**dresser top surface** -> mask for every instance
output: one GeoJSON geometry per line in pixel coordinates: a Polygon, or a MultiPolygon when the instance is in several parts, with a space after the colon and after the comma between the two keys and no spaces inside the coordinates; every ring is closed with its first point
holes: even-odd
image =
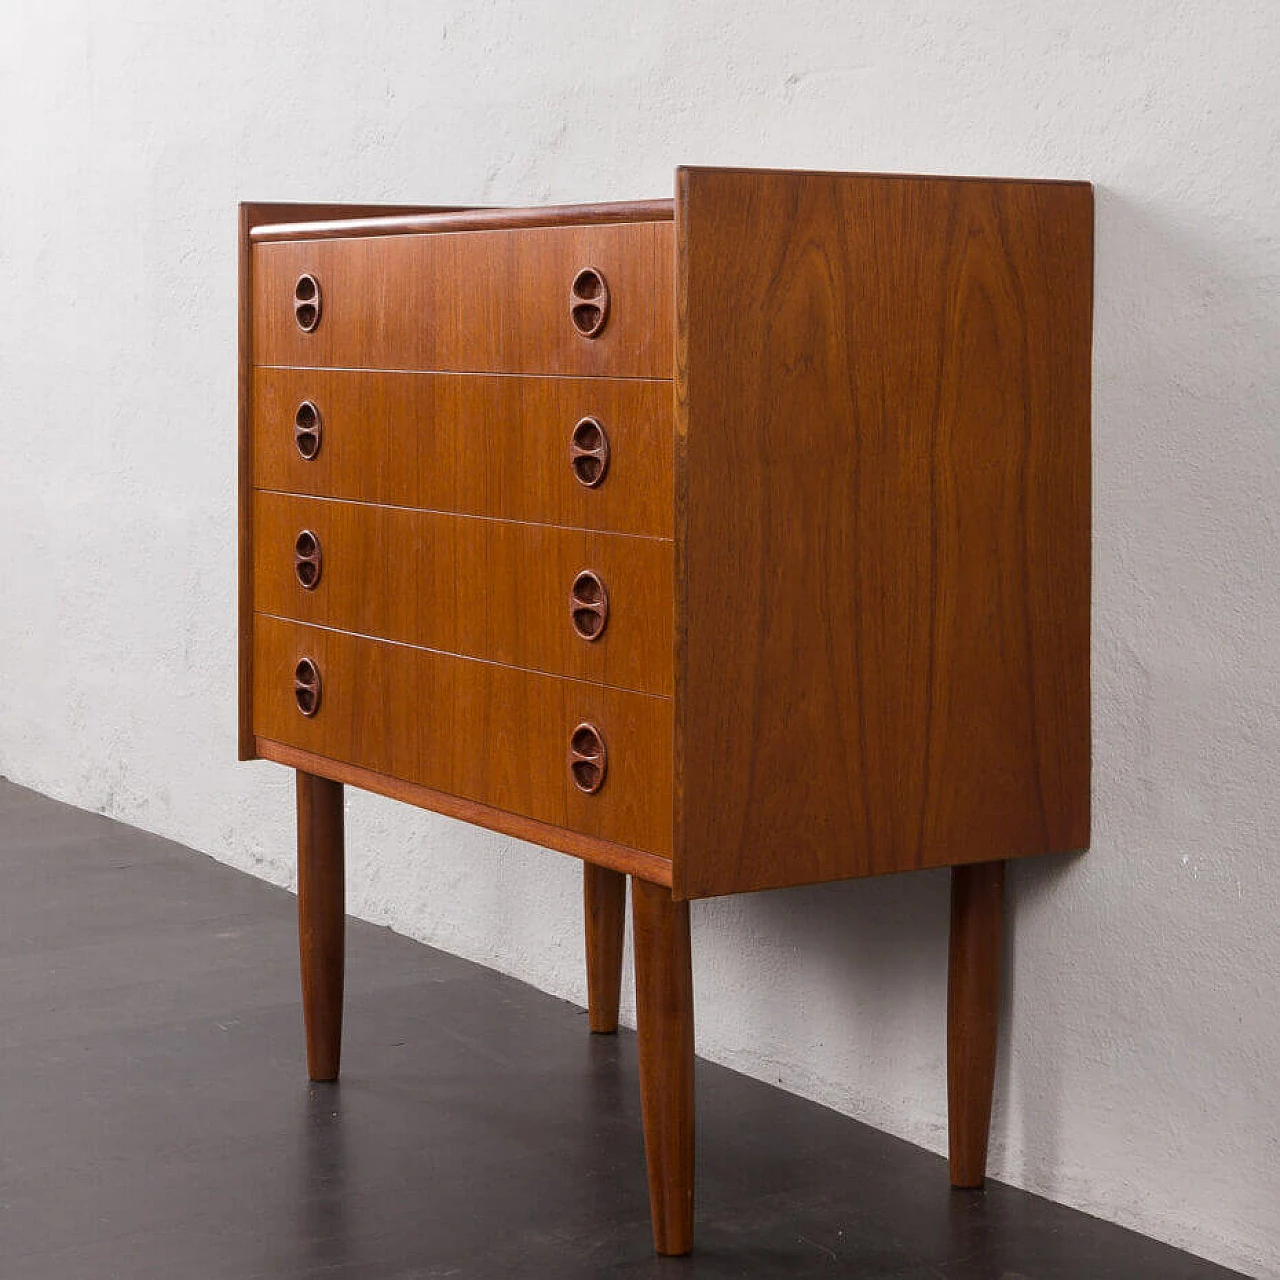
{"type": "MultiPolygon", "coordinates": [[[[677,199],[662,199],[523,207],[403,206],[248,204],[248,237],[252,242],[524,228],[627,222],[675,220],[677,199]]],[[[792,178],[831,178],[936,183],[977,183],[996,185],[1089,187],[1088,183],[1070,180],[1010,178],[975,175],[962,176],[727,168],[704,169],[700,166],[681,166],[676,172],[678,190],[682,174],[702,172],[792,178]]]]}
{"type": "Polygon", "coordinates": [[[251,227],[249,234],[254,243],[342,237],[358,237],[583,225],[607,223],[671,221],[674,217],[674,200],[668,199],[519,208],[470,208],[428,209],[418,212],[372,216],[266,221],[251,227]]]}

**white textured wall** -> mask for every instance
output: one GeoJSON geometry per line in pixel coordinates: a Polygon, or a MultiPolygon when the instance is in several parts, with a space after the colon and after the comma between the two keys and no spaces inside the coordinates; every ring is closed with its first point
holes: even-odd
{"type": "MultiPolygon", "coordinates": [[[[463,5],[41,0],[0,9],[0,769],[16,781],[177,838],[279,883],[291,881],[291,778],[281,767],[234,763],[235,202],[240,198],[532,203],[667,195],[677,162],[1090,178],[1098,186],[1095,441],[1095,848],[1085,859],[1043,861],[1014,870],[1010,992],[993,1133],[994,1175],[1258,1273],[1280,1275],[1280,1027],[1279,676],[1280,252],[1278,229],[1280,10],[1272,0],[1061,0],[1056,5],[970,0],[582,4],[478,1],[463,5]]],[[[934,874],[698,904],[694,910],[700,1052],[942,1150],[946,878],[934,874]]],[[[576,862],[358,794],[350,801],[352,910],[580,1001],[584,996],[576,862]]]]}

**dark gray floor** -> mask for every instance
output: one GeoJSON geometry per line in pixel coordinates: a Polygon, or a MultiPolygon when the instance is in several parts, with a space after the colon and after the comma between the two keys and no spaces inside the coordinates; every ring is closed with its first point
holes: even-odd
{"type": "Polygon", "coordinates": [[[942,1159],[726,1069],[699,1063],[698,1249],[689,1260],[655,1260],[650,1251],[633,1036],[590,1037],[582,1010],[515,981],[363,923],[349,924],[346,1076],[340,1086],[307,1086],[302,1066],[293,897],[169,842],[0,783],[0,1280],[248,1280],[258,1277],[406,1280],[410,1277],[789,1277],[1211,1280],[1235,1274],[1003,1185],[979,1194],[950,1192],[942,1159]]]}

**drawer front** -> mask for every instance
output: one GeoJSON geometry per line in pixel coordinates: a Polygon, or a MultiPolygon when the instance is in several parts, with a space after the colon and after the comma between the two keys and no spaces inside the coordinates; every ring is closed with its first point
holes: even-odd
{"type": "Polygon", "coordinates": [[[255,610],[273,615],[506,664],[666,696],[672,693],[673,643],[672,542],[259,492],[254,504],[255,610]]]}
{"type": "Polygon", "coordinates": [[[671,383],[656,381],[280,369],[256,369],[253,386],[253,476],[258,488],[567,526],[667,537],[673,534],[673,408],[671,383]],[[600,440],[591,451],[596,430],[583,419],[595,420],[600,440]]]}
{"type": "MultiPolygon", "coordinates": [[[[259,616],[254,621],[254,732],[260,737],[584,834],[669,857],[672,843],[672,705],[670,701],[259,616]],[[603,783],[592,795],[581,791],[571,778],[569,752],[574,729],[585,722],[596,729],[607,751],[603,783]],[[306,658],[319,674],[319,696],[312,716],[299,711],[295,685],[299,664],[306,658]]],[[[304,686],[314,687],[309,668],[303,667],[304,686]]]]}
{"type": "Polygon", "coordinates": [[[674,361],[672,222],[441,233],[266,243],[253,247],[253,361],[262,365],[671,378],[674,361]],[[603,319],[595,337],[578,331],[603,319]],[[583,284],[583,271],[598,273],[583,284]]]}

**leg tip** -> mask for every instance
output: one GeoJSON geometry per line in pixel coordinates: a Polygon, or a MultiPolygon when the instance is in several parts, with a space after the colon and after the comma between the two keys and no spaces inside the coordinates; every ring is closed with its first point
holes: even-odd
{"type": "Polygon", "coordinates": [[[656,1256],[667,1257],[676,1257],[687,1256],[692,1252],[693,1244],[691,1239],[684,1241],[655,1241],[654,1249],[656,1256]]]}

